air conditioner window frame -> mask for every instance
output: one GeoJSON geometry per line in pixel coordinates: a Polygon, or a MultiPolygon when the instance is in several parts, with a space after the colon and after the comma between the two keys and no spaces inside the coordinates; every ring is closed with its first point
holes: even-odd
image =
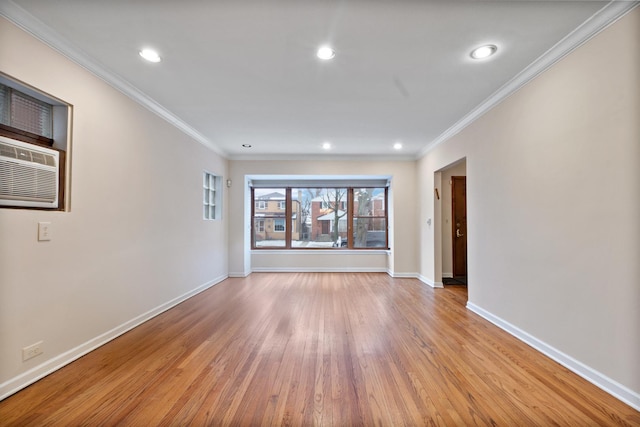
{"type": "Polygon", "coordinates": [[[0,209],[28,209],[70,212],[71,208],[70,192],[71,184],[71,166],[73,105],[40,89],[4,73],[0,72],[0,83],[28,96],[51,105],[53,109],[53,139],[5,125],[0,123],[0,136],[31,145],[36,150],[40,147],[58,152],[59,156],[58,181],[58,202],[56,207],[16,206],[10,206],[0,205],[0,209]]]}

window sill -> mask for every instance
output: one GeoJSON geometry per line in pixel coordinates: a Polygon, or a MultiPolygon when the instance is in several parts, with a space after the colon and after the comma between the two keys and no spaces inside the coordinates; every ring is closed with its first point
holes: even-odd
{"type": "Polygon", "coordinates": [[[390,255],[392,250],[384,249],[334,249],[328,248],[326,249],[252,249],[250,254],[266,254],[289,255],[335,255],[339,254],[364,255],[381,255],[383,254],[390,255]]]}

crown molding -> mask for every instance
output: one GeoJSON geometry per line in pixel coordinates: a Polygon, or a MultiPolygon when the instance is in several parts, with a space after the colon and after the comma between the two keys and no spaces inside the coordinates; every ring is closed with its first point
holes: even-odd
{"type": "MultiPolygon", "coordinates": [[[[420,159],[435,147],[451,138],[536,77],[640,4],[639,0],[627,1],[612,0],[590,18],[556,44],[527,67],[435,139],[428,143],[413,159],[420,159]]],[[[0,2],[0,14],[21,28],[104,81],[168,122],[198,142],[225,158],[231,158],[223,150],[188,124],[102,64],[90,57],[77,47],[39,20],[11,1],[11,0],[0,2]]],[[[255,157],[240,155],[233,159],[242,160],[255,157]]],[[[293,159],[299,156],[288,156],[293,159]]]]}
{"type": "Polygon", "coordinates": [[[115,73],[111,71],[103,64],[89,56],[76,46],[38,19],[10,0],[0,2],[0,14],[17,26],[101,79],[133,100],[157,115],[201,144],[227,159],[227,154],[202,134],[160,104],[115,73]]]}
{"type": "Polygon", "coordinates": [[[418,154],[416,160],[424,157],[428,152],[457,134],[476,120],[542,73],[566,56],[612,24],[640,4],[639,0],[627,1],[612,0],[586,21],[566,36],[481,103],[435,139],[426,145],[418,154]]]}
{"type": "Polygon", "coordinates": [[[416,157],[410,154],[405,155],[363,154],[281,154],[275,154],[258,153],[254,154],[233,154],[228,156],[228,159],[234,161],[327,161],[342,162],[346,161],[359,162],[416,162],[416,157]]]}

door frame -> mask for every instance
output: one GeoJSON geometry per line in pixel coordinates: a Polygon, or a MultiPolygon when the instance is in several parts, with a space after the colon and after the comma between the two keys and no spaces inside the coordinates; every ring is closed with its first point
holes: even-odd
{"type": "MultiPolygon", "coordinates": [[[[433,262],[433,280],[427,279],[425,282],[436,288],[444,288],[443,279],[444,257],[446,256],[444,250],[445,246],[444,239],[451,236],[450,231],[451,227],[447,222],[447,217],[450,213],[451,206],[443,200],[443,191],[450,195],[449,182],[449,177],[455,175],[466,176],[469,183],[469,176],[467,173],[467,157],[462,157],[438,169],[435,169],[433,173],[433,186],[432,195],[433,205],[432,217],[427,218],[427,225],[428,229],[432,229],[433,237],[433,252],[431,261],[433,262]],[[450,170],[463,164],[464,165],[459,172],[450,170]]],[[[448,247],[447,254],[451,255],[452,248],[448,247]]],[[[452,268],[445,273],[452,274],[452,268]]],[[[468,205],[467,207],[467,220],[469,218],[468,205]]],[[[468,264],[467,262],[467,273],[469,276],[468,264]]],[[[448,275],[445,277],[452,277],[448,275]]]]}
{"type": "Polygon", "coordinates": [[[467,241],[467,226],[466,187],[466,176],[451,176],[451,223],[452,243],[451,247],[452,251],[452,272],[454,277],[461,277],[461,274],[456,275],[456,260],[462,255],[464,259],[464,276],[466,280],[468,274],[467,259],[467,252],[468,254],[466,239],[467,241]],[[456,247],[456,241],[458,238],[457,233],[458,227],[455,220],[456,202],[455,191],[456,181],[460,182],[464,182],[465,191],[464,194],[464,204],[465,214],[464,212],[465,221],[462,232],[464,235],[465,244],[464,245],[464,254],[460,254],[456,247]]]}

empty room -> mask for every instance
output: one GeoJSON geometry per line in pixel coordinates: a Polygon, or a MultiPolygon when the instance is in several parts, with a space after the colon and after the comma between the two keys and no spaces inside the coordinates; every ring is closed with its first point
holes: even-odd
{"type": "Polygon", "coordinates": [[[0,0],[0,426],[185,425],[431,425],[640,426],[640,1],[257,1],[0,0]]]}

